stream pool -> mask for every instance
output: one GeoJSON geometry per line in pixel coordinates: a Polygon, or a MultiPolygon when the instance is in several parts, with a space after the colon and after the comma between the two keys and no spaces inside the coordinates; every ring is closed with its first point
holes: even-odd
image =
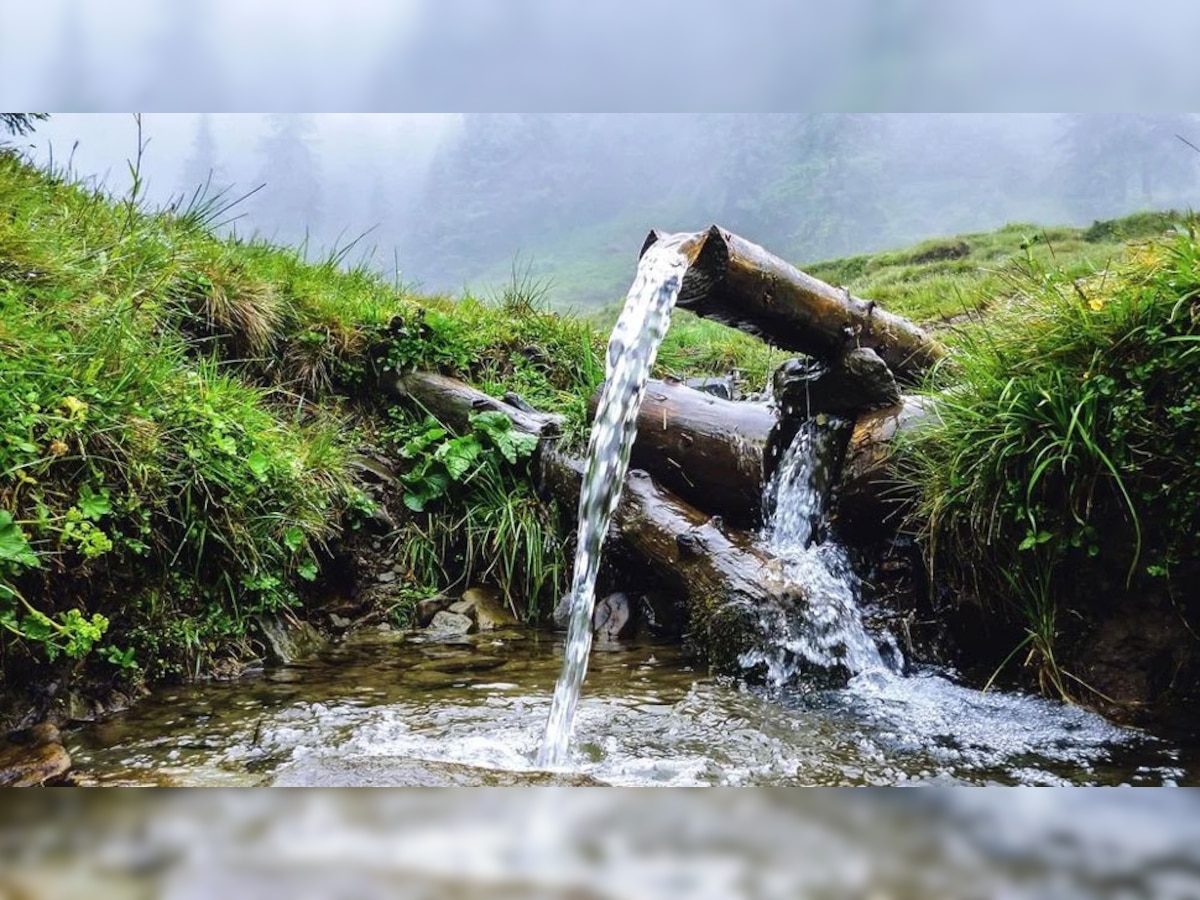
{"type": "Polygon", "coordinates": [[[1088,712],[1026,695],[958,686],[944,673],[929,672],[906,677],[861,676],[845,688],[768,692],[695,669],[677,646],[636,643],[594,648],[567,771],[548,775],[534,765],[563,651],[562,635],[520,630],[438,641],[391,631],[366,631],[351,636],[306,664],[276,668],[237,680],[160,690],[126,712],[69,731],[66,739],[81,783],[181,786],[262,785],[348,786],[603,783],[617,785],[885,785],[914,784],[1147,785],[1198,783],[1198,768],[1172,744],[1135,730],[1119,728],[1088,712]]]}

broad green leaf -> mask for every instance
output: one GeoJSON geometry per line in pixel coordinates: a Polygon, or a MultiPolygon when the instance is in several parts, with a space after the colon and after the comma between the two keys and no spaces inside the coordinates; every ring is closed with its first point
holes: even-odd
{"type": "Polygon", "coordinates": [[[23,533],[8,511],[0,510],[0,562],[8,562],[28,567],[35,567],[39,565],[37,556],[29,545],[23,533]]]}
{"type": "Polygon", "coordinates": [[[248,467],[257,480],[262,481],[266,479],[269,465],[267,458],[261,451],[256,449],[249,454],[246,461],[248,467]]]}
{"type": "Polygon", "coordinates": [[[288,527],[283,534],[283,542],[293,553],[301,548],[305,541],[305,536],[303,530],[297,526],[293,525],[288,527]]]}
{"type": "Polygon", "coordinates": [[[109,498],[109,493],[107,489],[103,489],[98,493],[94,493],[90,487],[85,485],[81,491],[80,497],[76,505],[85,518],[94,521],[98,521],[112,512],[111,504],[109,498]]]}

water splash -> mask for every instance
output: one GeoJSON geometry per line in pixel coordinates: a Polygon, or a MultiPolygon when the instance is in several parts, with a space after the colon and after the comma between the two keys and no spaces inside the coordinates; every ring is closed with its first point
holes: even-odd
{"type": "Polygon", "coordinates": [[[846,550],[829,534],[828,506],[837,453],[849,423],[841,419],[820,417],[803,422],[765,489],[764,510],[768,519],[761,538],[769,551],[780,560],[779,577],[801,589],[805,602],[798,608],[760,609],[763,645],[743,655],[739,662],[746,667],[765,667],[769,683],[780,687],[804,671],[806,665],[824,669],[845,668],[852,676],[885,678],[902,667],[902,656],[892,636],[882,636],[883,650],[865,629],[858,605],[859,584],[846,550]]]}
{"type": "Polygon", "coordinates": [[[591,642],[595,583],[603,542],[618,501],[636,433],[636,423],[650,372],[665,333],[690,259],[688,254],[696,235],[682,234],[663,236],[643,254],[623,310],[609,340],[606,362],[606,378],[592,427],[578,510],[578,533],[570,605],[568,633],[563,670],[557,684],[537,764],[544,766],[562,766],[566,761],[575,710],[586,671],[591,642]]]}

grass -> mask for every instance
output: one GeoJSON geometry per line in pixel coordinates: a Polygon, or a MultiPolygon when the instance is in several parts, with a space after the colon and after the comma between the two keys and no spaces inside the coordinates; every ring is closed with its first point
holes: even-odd
{"type": "Polygon", "coordinates": [[[1200,558],[1195,541],[1200,526],[1200,294],[1200,243],[1191,224],[1177,227],[1174,236],[1130,245],[1119,266],[1081,278],[1075,268],[1047,267],[1032,253],[988,317],[957,331],[955,356],[932,376],[937,418],[915,434],[902,458],[920,499],[915,511],[929,557],[942,576],[977,597],[999,600],[1001,614],[1019,623],[1025,634],[1026,662],[1044,688],[1066,695],[1087,687],[1060,662],[1085,635],[1098,610],[1148,593],[1165,592],[1187,606],[1185,584],[1200,558]]]}
{"type": "MultiPolygon", "coordinates": [[[[38,170],[11,152],[0,151],[0,674],[11,687],[54,665],[104,682],[199,675],[224,657],[255,654],[254,616],[302,606],[319,583],[330,552],[372,507],[347,461],[363,442],[400,449],[423,422],[406,413],[383,417],[378,378],[418,367],[461,377],[496,397],[513,390],[535,407],[564,415],[568,448],[586,443],[586,403],[603,378],[605,339],[615,308],[584,318],[554,313],[555,287],[530,270],[511,272],[507,284],[488,299],[416,296],[334,250],[314,264],[300,251],[250,237],[215,237],[237,200],[200,191],[165,210],[145,206],[135,160],[133,190],[119,199],[66,173],[38,170]]],[[[1126,580],[1174,578],[1189,565],[1187,537],[1198,533],[1194,433],[1194,240],[1128,252],[1123,241],[1157,233],[1180,217],[1148,213],[1079,230],[1015,226],[890,253],[815,264],[810,272],[928,323],[984,308],[990,326],[955,326],[945,336],[961,350],[939,375],[952,385],[938,430],[911,452],[934,553],[1016,572],[1041,572],[1042,597],[1057,596],[1067,566],[1099,555],[1126,580]]],[[[504,437],[465,435],[432,440],[401,472],[405,502],[425,497],[391,538],[408,572],[405,597],[476,579],[498,584],[518,611],[532,618],[560,588],[568,564],[552,513],[531,493],[525,458],[504,452],[504,437]]],[[[738,332],[680,311],[659,353],[656,376],[741,373],[746,390],[760,390],[784,354],[738,332]]],[[[1037,658],[1049,660],[1065,616],[1044,602],[1027,618],[1037,658]]],[[[1035,594],[1015,582],[1009,595],[1016,607],[1035,594]]]]}
{"type": "Polygon", "coordinates": [[[1159,236],[1184,219],[1181,213],[1155,211],[1097,223],[1086,229],[1063,226],[1046,228],[1030,224],[1012,224],[995,231],[931,240],[901,250],[801,265],[810,274],[836,286],[846,286],[856,295],[875,300],[890,311],[932,325],[987,310],[1013,293],[1013,276],[1018,266],[1031,264],[1054,270],[1067,279],[1086,278],[1119,264],[1127,258],[1126,241],[1159,236]]]}

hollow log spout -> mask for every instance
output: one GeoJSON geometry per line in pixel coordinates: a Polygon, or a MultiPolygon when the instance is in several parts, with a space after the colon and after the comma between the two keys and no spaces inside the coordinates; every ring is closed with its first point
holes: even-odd
{"type": "MultiPolygon", "coordinates": [[[[912,382],[944,354],[944,348],[915,324],[878,306],[875,302],[854,297],[847,290],[836,288],[808,275],[759,246],[715,225],[697,235],[700,250],[685,273],[677,306],[756,335],[781,348],[795,350],[832,363],[848,350],[859,347],[873,349],[901,381],[912,382]]],[[[645,239],[642,254],[665,234],[656,229],[645,239]]]]}
{"type": "MultiPolygon", "coordinates": [[[[695,505],[740,527],[757,527],[761,522],[761,503],[769,448],[777,420],[775,411],[765,403],[729,401],[689,387],[676,380],[650,380],[638,418],[637,437],[632,450],[631,466],[650,472],[659,484],[695,505]]],[[[590,415],[594,415],[600,393],[595,394],[589,403],[590,415]]]]}

